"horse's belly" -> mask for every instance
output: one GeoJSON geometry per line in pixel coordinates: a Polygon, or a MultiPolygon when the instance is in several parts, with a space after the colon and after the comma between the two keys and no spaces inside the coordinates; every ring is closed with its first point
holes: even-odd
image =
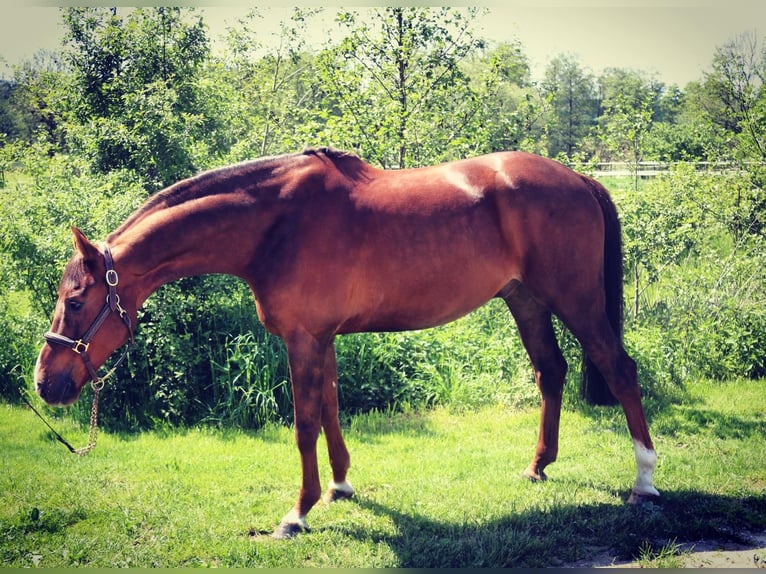
{"type": "Polygon", "coordinates": [[[492,262],[484,260],[462,261],[457,260],[447,268],[437,268],[427,264],[404,267],[397,273],[383,276],[376,272],[367,273],[365,279],[354,278],[358,283],[349,285],[349,316],[344,320],[339,332],[417,330],[436,326],[453,321],[473,311],[495,296],[510,280],[511,274],[500,261],[492,262]]]}

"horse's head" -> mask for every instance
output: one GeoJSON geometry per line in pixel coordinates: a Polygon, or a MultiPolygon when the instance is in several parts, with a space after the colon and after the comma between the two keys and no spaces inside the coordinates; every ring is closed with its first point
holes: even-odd
{"type": "Polygon", "coordinates": [[[73,228],[75,251],[66,267],[59,287],[58,296],[50,331],[45,334],[46,341],[41,350],[35,366],[34,375],[37,393],[48,403],[54,405],[67,405],[74,402],[89,379],[98,383],[97,369],[114,350],[132,338],[132,323],[129,317],[136,312],[132,308],[130,314],[122,307],[117,294],[119,280],[107,248],[101,250],[93,244],[77,228],[73,228]]]}

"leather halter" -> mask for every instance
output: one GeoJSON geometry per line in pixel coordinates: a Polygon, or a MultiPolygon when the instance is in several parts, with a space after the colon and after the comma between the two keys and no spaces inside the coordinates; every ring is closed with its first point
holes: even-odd
{"type": "Polygon", "coordinates": [[[83,336],[76,340],[57,333],[47,332],[43,336],[48,343],[67,347],[81,356],[90,375],[94,389],[103,387],[104,382],[126,358],[130,345],[135,340],[131,321],[126,311],[120,304],[120,299],[116,289],[120,279],[114,268],[114,262],[109,247],[105,245],[103,249],[106,271],[105,278],[109,291],[103,307],[83,336]],[[112,312],[117,312],[129,332],[129,342],[119,359],[103,377],[99,376],[88,355],[89,344],[103,324],[112,312]]]}

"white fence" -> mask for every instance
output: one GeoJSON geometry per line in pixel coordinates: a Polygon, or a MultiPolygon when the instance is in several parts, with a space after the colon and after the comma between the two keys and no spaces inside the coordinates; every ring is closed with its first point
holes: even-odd
{"type": "MultiPolygon", "coordinates": [[[[675,163],[669,162],[646,161],[635,164],[627,162],[602,162],[594,164],[595,169],[591,174],[597,177],[609,176],[614,177],[633,177],[636,172],[639,178],[651,178],[668,172],[675,163]]],[[[698,171],[707,171],[717,173],[737,173],[744,167],[748,167],[756,162],[749,162],[745,165],[737,165],[730,162],[689,162],[698,171]]]]}

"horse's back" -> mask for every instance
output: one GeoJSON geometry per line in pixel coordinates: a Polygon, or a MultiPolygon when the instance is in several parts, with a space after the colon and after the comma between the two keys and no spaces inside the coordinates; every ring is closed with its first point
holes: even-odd
{"type": "Polygon", "coordinates": [[[390,244],[377,242],[378,235],[399,240],[405,245],[427,243],[435,249],[425,253],[426,258],[442,254],[440,247],[453,254],[453,262],[463,246],[466,256],[477,258],[491,258],[516,270],[523,259],[535,256],[540,264],[546,255],[560,259],[564,250],[572,255],[585,244],[603,242],[603,215],[586,177],[555,161],[525,152],[498,152],[486,155],[425,168],[397,171],[380,171],[366,183],[356,186],[351,193],[353,207],[351,227],[356,223],[364,229],[369,241],[373,241],[381,249],[390,250],[390,244]],[[379,225],[380,229],[370,234],[379,225]]]}

